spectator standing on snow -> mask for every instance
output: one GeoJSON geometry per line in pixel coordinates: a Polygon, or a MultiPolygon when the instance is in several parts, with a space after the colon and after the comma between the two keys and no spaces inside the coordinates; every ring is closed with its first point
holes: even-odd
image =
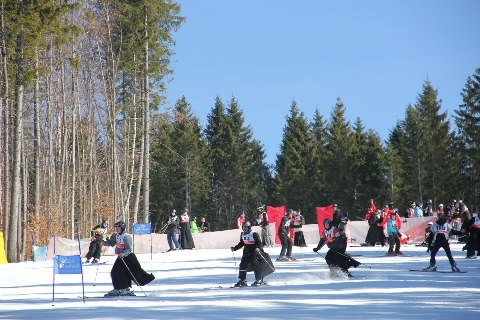
{"type": "Polygon", "coordinates": [[[273,247],[274,245],[269,233],[268,227],[269,225],[267,212],[264,210],[265,206],[261,206],[257,208],[257,210],[258,215],[256,221],[256,225],[261,227],[261,232],[262,246],[265,247],[273,247]]]}
{"type": "Polygon", "coordinates": [[[377,243],[384,247],[385,243],[385,237],[383,225],[383,218],[381,210],[377,210],[369,216],[368,225],[369,223],[369,230],[368,230],[365,242],[370,246],[375,246],[377,243]]]}
{"type": "Polygon", "coordinates": [[[190,218],[188,214],[188,210],[184,209],[179,219],[180,219],[179,225],[180,229],[179,242],[181,246],[182,249],[191,249],[195,248],[194,241],[191,233],[191,229],[190,218]]]}
{"type": "Polygon", "coordinates": [[[477,257],[480,253],[480,211],[476,216],[466,221],[462,224],[461,231],[462,235],[468,235],[466,246],[467,253],[466,258],[468,259],[472,259],[476,258],[475,251],[477,251],[477,257]]]}
{"type": "Polygon", "coordinates": [[[427,200],[427,202],[426,207],[425,205],[423,212],[424,210],[424,216],[428,217],[429,216],[433,216],[433,211],[432,200],[431,199],[427,200]]]}
{"type": "Polygon", "coordinates": [[[414,218],[415,216],[415,211],[416,205],[413,201],[408,208],[407,207],[406,212],[405,217],[408,218],[414,218]]]}
{"type": "Polygon", "coordinates": [[[293,224],[290,226],[293,228],[294,234],[294,240],[293,244],[294,246],[303,247],[307,247],[302,227],[305,223],[305,219],[301,214],[301,212],[299,208],[295,213],[293,217],[293,224]]]}
{"type": "Polygon", "coordinates": [[[177,239],[177,232],[179,228],[179,220],[177,214],[176,216],[176,211],[174,208],[170,214],[167,224],[166,231],[169,248],[168,252],[181,249],[181,247],[177,239]]]}
{"type": "Polygon", "coordinates": [[[115,246],[115,254],[117,254],[117,258],[114,263],[110,273],[114,289],[108,292],[105,296],[135,295],[129,290],[132,285],[132,280],[136,282],[138,286],[143,286],[149,283],[155,279],[153,274],[149,274],[143,270],[136,256],[132,251],[132,237],[125,230],[126,226],[124,221],[118,221],[115,225],[115,234],[110,237],[105,243],[106,245],[115,246]]]}
{"type": "Polygon", "coordinates": [[[243,223],[246,221],[245,212],[242,210],[237,218],[237,228],[241,230],[242,230],[243,223]]]}
{"type": "Polygon", "coordinates": [[[417,202],[414,209],[414,217],[417,218],[422,218],[424,215],[422,207],[422,204],[419,202],[417,202]]]}
{"type": "Polygon", "coordinates": [[[437,208],[435,213],[437,218],[438,218],[439,214],[443,212],[444,212],[444,206],[443,204],[439,204],[437,208]]]}

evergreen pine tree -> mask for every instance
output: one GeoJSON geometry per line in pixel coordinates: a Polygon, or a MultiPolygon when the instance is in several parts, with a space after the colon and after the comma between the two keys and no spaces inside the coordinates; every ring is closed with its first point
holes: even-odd
{"type": "Polygon", "coordinates": [[[152,182],[152,202],[156,204],[161,212],[168,212],[175,208],[179,210],[184,208],[188,209],[191,215],[206,215],[205,209],[208,205],[208,194],[210,186],[210,169],[205,142],[198,119],[192,115],[190,105],[184,96],[177,101],[171,122],[166,122],[164,117],[164,124],[158,128],[157,138],[153,145],[152,159],[155,164],[152,182]]]}
{"type": "Polygon", "coordinates": [[[340,209],[347,211],[352,210],[354,203],[353,197],[354,191],[354,185],[352,169],[352,157],[355,144],[352,130],[349,123],[345,118],[345,106],[339,97],[332,111],[331,116],[331,121],[328,126],[328,131],[326,151],[326,157],[327,179],[329,186],[331,197],[329,200],[330,203],[337,203],[340,209]]]}
{"type": "Polygon", "coordinates": [[[480,205],[479,201],[480,179],[480,68],[478,68],[472,76],[468,77],[465,87],[462,91],[463,104],[455,112],[455,120],[461,141],[464,148],[461,152],[462,158],[465,161],[459,171],[465,176],[461,184],[465,191],[466,200],[470,202],[470,209],[477,210],[480,205]]]}
{"type": "Polygon", "coordinates": [[[327,126],[326,122],[318,110],[316,109],[310,131],[312,144],[311,149],[311,157],[307,169],[307,180],[309,188],[309,200],[306,208],[306,214],[313,213],[310,221],[314,221],[315,213],[315,207],[325,205],[332,196],[329,192],[328,185],[326,178],[326,162],[327,126]]]}
{"type": "Polygon", "coordinates": [[[283,130],[283,137],[276,163],[275,192],[274,200],[276,205],[284,205],[293,209],[302,209],[307,217],[312,213],[306,211],[306,207],[309,203],[310,188],[308,184],[309,179],[307,175],[311,159],[311,144],[309,124],[303,113],[298,110],[296,101],[293,101],[290,108],[290,113],[286,120],[286,125],[283,130]]]}
{"type": "Polygon", "coordinates": [[[385,156],[380,137],[371,129],[365,132],[360,119],[357,119],[355,126],[355,134],[354,132],[355,141],[354,154],[352,164],[352,168],[355,189],[354,192],[354,198],[353,219],[356,214],[359,219],[363,218],[366,211],[368,210],[370,199],[380,201],[385,200],[381,196],[386,185],[385,176],[385,156]]]}

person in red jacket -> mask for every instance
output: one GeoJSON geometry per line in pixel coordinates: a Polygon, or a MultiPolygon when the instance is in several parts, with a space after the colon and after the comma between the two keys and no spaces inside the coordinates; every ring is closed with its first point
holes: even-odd
{"type": "Polygon", "coordinates": [[[373,199],[371,199],[369,208],[365,217],[365,221],[369,221],[371,216],[375,214],[377,209],[373,199]]]}
{"type": "Polygon", "coordinates": [[[242,230],[243,223],[246,221],[245,212],[242,210],[239,215],[237,219],[237,227],[238,229],[242,230]]]}

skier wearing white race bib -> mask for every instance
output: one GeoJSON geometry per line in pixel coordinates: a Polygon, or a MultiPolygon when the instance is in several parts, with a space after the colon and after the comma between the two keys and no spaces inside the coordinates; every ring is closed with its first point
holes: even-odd
{"type": "MultiPolygon", "coordinates": [[[[233,286],[238,287],[242,287],[247,286],[246,277],[248,271],[252,271],[253,261],[256,253],[263,252],[262,243],[259,235],[257,232],[253,232],[251,223],[249,221],[245,221],[243,224],[239,243],[235,246],[230,248],[232,252],[237,250],[243,247],[243,253],[239,267],[238,282],[233,286]]],[[[251,285],[255,286],[265,284],[264,279],[259,276],[256,269],[253,269],[255,276],[256,281],[251,285]]]]}
{"type": "Polygon", "coordinates": [[[451,233],[457,235],[461,234],[460,232],[452,229],[451,225],[447,222],[445,213],[441,212],[438,216],[436,223],[432,225],[431,232],[427,240],[428,246],[427,252],[430,251],[431,255],[430,262],[430,266],[423,270],[430,271],[436,271],[436,261],[435,257],[438,252],[440,248],[443,248],[448,258],[453,272],[460,272],[452,255],[451,252],[448,240],[451,233]]]}

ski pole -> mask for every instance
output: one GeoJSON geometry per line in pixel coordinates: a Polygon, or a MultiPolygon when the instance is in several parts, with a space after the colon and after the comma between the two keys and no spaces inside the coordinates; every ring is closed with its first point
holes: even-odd
{"type": "Polygon", "coordinates": [[[274,273],[275,269],[273,266],[270,265],[270,264],[261,253],[262,252],[258,252],[258,253],[263,260],[264,260],[274,273]]]}
{"type": "Polygon", "coordinates": [[[235,266],[235,270],[237,270],[236,260],[235,255],[233,250],[232,253],[234,261],[235,266]]]}
{"type": "Polygon", "coordinates": [[[142,287],[136,279],[128,266],[123,258],[124,257],[120,257],[120,258],[129,272],[132,277],[134,281],[140,288],[143,294],[146,296],[146,294],[143,289],[142,287]]]}
{"type": "Polygon", "coordinates": [[[325,261],[327,259],[321,254],[317,251],[316,253],[321,256],[325,261]]]}
{"type": "Polygon", "coordinates": [[[96,282],[99,266],[99,264],[97,264],[97,265],[94,281],[93,286],[97,285],[96,284],[96,282]]]}
{"type": "MultiPolygon", "coordinates": [[[[351,260],[358,262],[360,266],[361,265],[364,265],[364,264],[356,260],[356,259],[349,255],[344,253],[338,252],[336,253],[338,254],[350,260],[348,261],[352,261],[351,260]]],[[[371,268],[371,266],[366,265],[367,267],[371,268]]]]}
{"type": "Polygon", "coordinates": [[[385,251],[387,247],[388,244],[389,246],[388,241],[385,245],[380,248],[375,252],[375,256],[377,256],[381,253],[385,251]]]}

